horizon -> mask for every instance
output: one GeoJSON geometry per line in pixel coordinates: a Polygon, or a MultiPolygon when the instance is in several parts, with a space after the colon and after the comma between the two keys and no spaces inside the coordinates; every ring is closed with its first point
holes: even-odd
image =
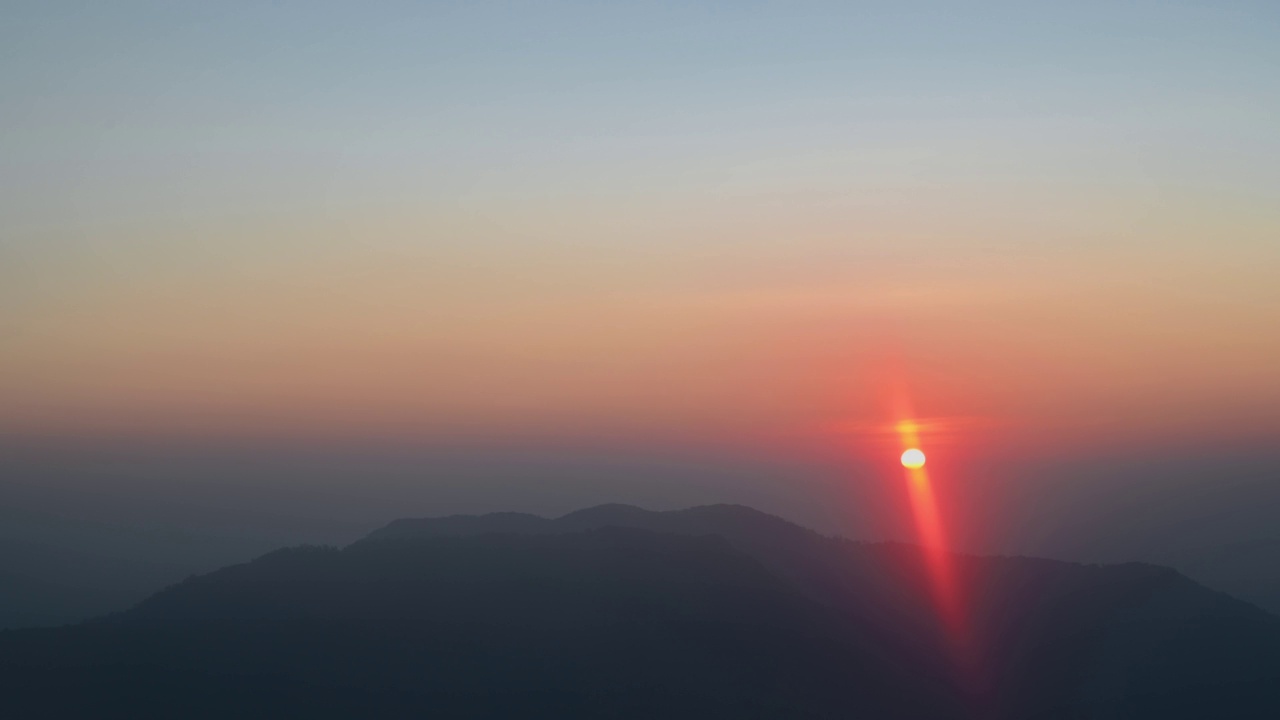
{"type": "MultiPolygon", "coordinates": [[[[694,499],[744,501],[857,536],[900,537],[911,533],[890,439],[901,399],[909,399],[960,547],[1053,549],[1027,527],[1071,526],[1126,506],[1134,494],[1267,504],[1280,426],[1280,292],[1280,141],[1269,119],[1280,112],[1280,52],[1270,40],[1280,15],[1265,3],[1024,8],[1007,4],[832,7],[828,4],[606,8],[571,2],[541,6],[402,4],[104,6],[76,2],[9,7],[0,82],[17,111],[0,118],[6,236],[0,244],[0,453],[45,478],[78,456],[182,485],[208,475],[201,459],[275,482],[301,496],[335,485],[397,502],[476,510],[551,508],[630,497],[665,507],[694,499]],[[480,468],[531,457],[524,488],[507,467],[469,493],[447,477],[451,460],[480,468]],[[539,484],[551,467],[597,462],[623,477],[539,484]],[[1176,478],[1182,461],[1219,477],[1176,478]],[[315,470],[332,456],[345,478],[315,470]],[[400,488],[415,471],[424,487],[400,488]]],[[[86,463],[55,483],[125,503],[143,499],[86,463]]],[[[1195,524],[1194,506],[1145,542],[1195,524]]],[[[1252,519],[1236,535],[1267,533],[1252,519]]]]}
{"type": "Polygon", "coordinates": [[[0,649],[0,715],[27,718],[555,718],[892,717],[908,720],[1179,720],[1280,718],[1280,64],[1280,2],[1257,0],[1018,2],[582,2],[18,0],[0,6],[0,649]]]}
{"type": "Polygon", "coordinates": [[[1022,2],[550,2],[21,0],[0,7],[0,679],[0,714],[18,717],[677,717],[1129,718],[1280,717],[1280,67],[1280,3],[1257,0],[1022,2]],[[734,512],[676,512],[711,507],[749,508],[820,535],[734,512]]]}

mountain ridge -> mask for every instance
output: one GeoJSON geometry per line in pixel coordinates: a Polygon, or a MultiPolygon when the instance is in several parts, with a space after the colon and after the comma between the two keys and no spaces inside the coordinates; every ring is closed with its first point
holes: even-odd
{"type": "Polygon", "coordinates": [[[126,611],[74,627],[0,632],[0,665],[11,678],[5,689],[26,717],[41,699],[23,687],[52,687],[60,676],[100,704],[144,717],[146,688],[196,687],[204,698],[231,686],[259,688],[244,700],[212,705],[225,713],[251,717],[255,707],[313,707],[305,697],[329,697],[334,705],[387,716],[413,716],[432,706],[440,717],[508,717],[530,708],[559,717],[705,717],[709,716],[778,717],[1191,718],[1178,708],[1228,708],[1234,718],[1280,708],[1280,621],[1260,609],[1200,586],[1174,570],[1150,564],[1092,565],[1018,557],[951,556],[976,644],[968,649],[975,675],[961,674],[931,596],[920,548],[902,543],[863,543],[824,535],[744,506],[716,505],[661,512],[608,504],[549,519],[518,513],[397,520],[346,546],[290,547],[175,584],[126,611]],[[110,687],[131,689],[133,700],[116,697],[110,687]]]}

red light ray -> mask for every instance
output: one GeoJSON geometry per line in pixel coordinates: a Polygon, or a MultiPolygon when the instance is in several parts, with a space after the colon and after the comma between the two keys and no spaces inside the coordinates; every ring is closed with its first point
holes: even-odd
{"type": "MultiPolygon", "coordinates": [[[[917,539],[920,546],[932,599],[949,646],[960,669],[967,672],[972,670],[971,643],[971,630],[964,600],[954,564],[955,558],[948,546],[944,523],[926,463],[923,467],[903,467],[917,539]]],[[[895,428],[903,452],[912,449],[923,449],[920,428],[910,417],[909,406],[904,396],[897,401],[898,419],[895,428]]]]}
{"type": "Polygon", "coordinates": [[[916,414],[906,377],[905,362],[899,353],[889,352],[870,371],[888,423],[855,428],[861,436],[878,439],[872,444],[880,454],[896,446],[898,455],[914,448],[924,453],[924,463],[911,467],[920,458],[906,457],[901,465],[906,486],[905,497],[919,551],[922,586],[937,623],[943,652],[947,655],[954,680],[972,700],[975,716],[987,715],[992,678],[984,668],[986,654],[973,605],[976,598],[968,584],[977,579],[976,566],[953,553],[949,545],[948,525],[958,520],[948,515],[946,502],[951,493],[945,484],[949,479],[945,451],[936,458],[929,457],[932,451],[972,442],[972,434],[964,431],[989,424],[988,418],[965,416],[922,417],[916,414]],[[931,477],[930,468],[938,471],[939,477],[931,477]]]}

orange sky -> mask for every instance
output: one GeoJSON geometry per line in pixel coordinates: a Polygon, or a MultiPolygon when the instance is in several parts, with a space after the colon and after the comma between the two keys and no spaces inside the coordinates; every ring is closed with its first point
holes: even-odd
{"type": "Polygon", "coordinates": [[[907,375],[922,416],[974,419],[1023,441],[1051,436],[1108,440],[1205,434],[1252,437],[1276,432],[1280,365],[1280,247],[1264,240],[1280,231],[1280,215],[1257,207],[1216,210],[1207,202],[1155,209],[1098,201],[1087,221],[926,196],[903,208],[846,207],[831,199],[715,202],[709,209],[636,201],[575,216],[573,203],[508,209],[508,217],[359,208],[318,221],[273,216],[186,225],[140,222],[86,239],[69,235],[16,253],[2,314],[8,338],[0,348],[0,428],[15,435],[38,434],[439,438],[634,437],[795,442],[878,419],[877,371],[892,356],[907,375]],[[1212,240],[1226,232],[1237,238],[1229,248],[1212,240]]]}
{"type": "Polygon", "coordinates": [[[896,357],[923,417],[973,419],[983,436],[1050,450],[1085,443],[1275,440],[1280,420],[1280,142],[1274,7],[1193,2],[1148,7],[1090,3],[808,7],[617,6],[503,7],[398,4],[376,8],[328,4],[302,12],[248,3],[205,14],[31,4],[0,26],[0,88],[20,112],[0,113],[0,432],[13,436],[386,439],[400,442],[625,439],[749,446],[848,443],[831,429],[878,423],[877,367],[896,357]]]}

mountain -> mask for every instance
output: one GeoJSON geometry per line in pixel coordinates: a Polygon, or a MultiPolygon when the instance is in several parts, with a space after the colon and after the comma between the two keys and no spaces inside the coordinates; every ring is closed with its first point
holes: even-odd
{"type": "Polygon", "coordinates": [[[48,544],[0,538],[0,628],[64,624],[126,607],[143,599],[157,590],[188,575],[173,567],[144,560],[129,561],[103,554],[77,551],[48,544]]]}
{"type": "Polygon", "coordinates": [[[84,528],[67,538],[48,532],[36,534],[39,539],[26,538],[9,523],[13,513],[0,513],[0,602],[0,629],[57,625],[75,622],[132,606],[165,587],[196,573],[205,573],[234,562],[242,562],[279,547],[281,542],[238,542],[233,539],[201,538],[185,542],[179,533],[115,533],[103,528],[84,528]]]}
{"type": "Polygon", "coordinates": [[[612,504],[552,519],[516,514],[397,521],[345,548],[307,547],[282,550],[174,585],[125,612],[67,628],[0,632],[0,711],[12,717],[467,717],[1108,718],[1275,717],[1280,707],[1280,620],[1249,605],[1204,588],[1173,571],[1152,565],[1091,566],[1026,558],[952,557],[972,628],[962,658],[934,612],[918,547],[832,539],[746,507],[713,506],[663,513],[612,504]]]}
{"type": "Polygon", "coordinates": [[[1280,614],[1280,538],[1267,538],[1185,549],[1175,549],[1161,553],[1158,558],[1161,562],[1175,567],[1200,582],[1255,604],[1276,614],[1280,614]]]}
{"type": "Polygon", "coordinates": [[[717,717],[822,717],[823,708],[840,707],[875,716],[903,710],[917,716],[956,717],[947,685],[903,672],[890,649],[859,643],[857,628],[766,572],[760,564],[717,538],[662,535],[620,527],[588,532],[539,536],[491,535],[361,544],[344,549],[295,547],[179,584],[122,614],[68,629],[12,631],[0,636],[0,663],[9,686],[0,696],[16,716],[33,717],[51,702],[62,703],[51,716],[101,716],[103,707],[119,708],[121,717],[276,716],[283,710],[314,713],[322,709],[293,703],[316,692],[342,709],[321,717],[379,716],[488,717],[717,717]]]}

